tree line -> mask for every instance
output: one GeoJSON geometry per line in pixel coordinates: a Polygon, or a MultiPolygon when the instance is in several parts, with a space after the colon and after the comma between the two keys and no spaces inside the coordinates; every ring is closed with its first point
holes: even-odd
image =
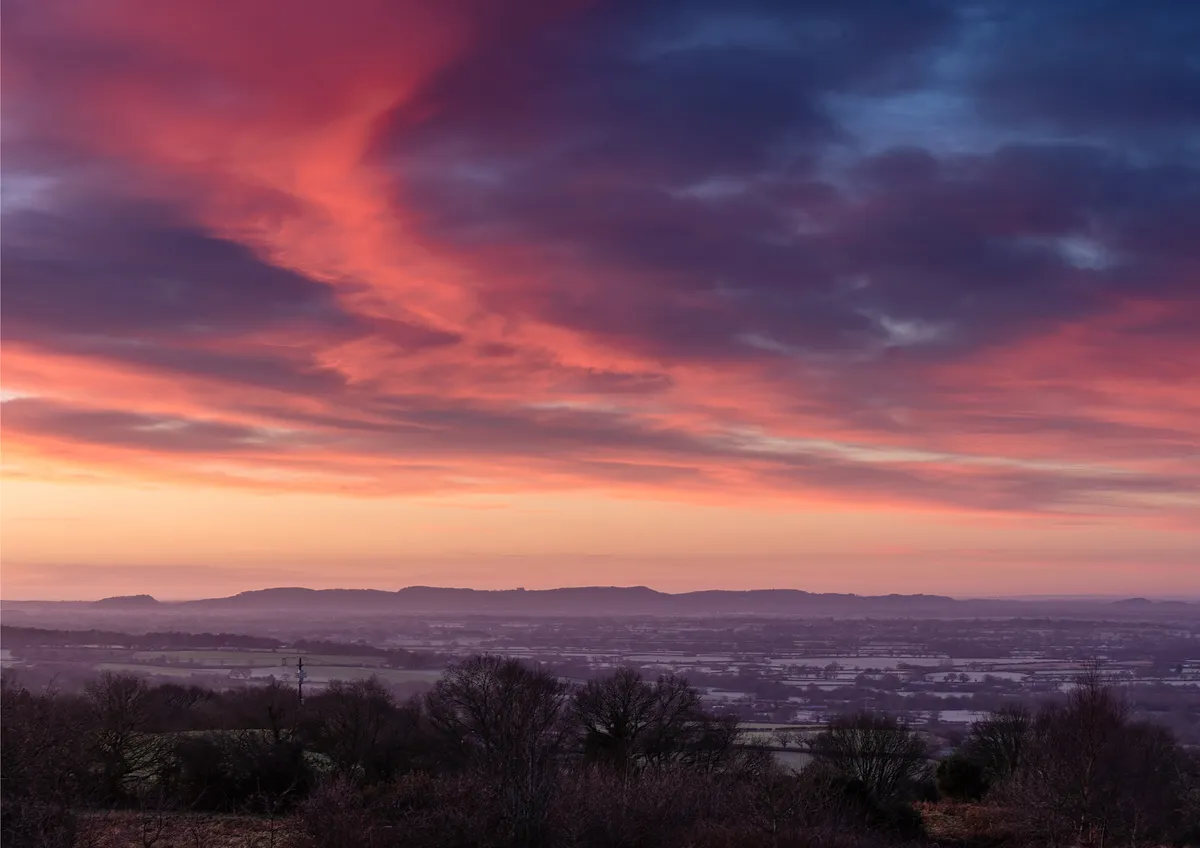
{"type": "Polygon", "coordinates": [[[16,656],[36,655],[37,649],[65,649],[76,652],[87,650],[87,646],[125,649],[146,652],[226,649],[244,651],[287,650],[303,654],[355,657],[372,657],[382,659],[389,667],[408,668],[435,668],[443,666],[448,658],[432,652],[415,652],[400,648],[382,648],[362,643],[302,639],[290,642],[268,637],[229,633],[192,633],[175,631],[151,632],[140,634],[102,630],[59,630],[8,625],[0,625],[0,642],[16,656]]]}
{"type": "Polygon", "coordinates": [[[93,629],[84,631],[76,630],[61,630],[0,624],[0,642],[8,649],[39,647],[115,646],[140,650],[167,650],[229,648],[234,649],[275,649],[285,646],[280,640],[269,637],[224,633],[188,633],[173,631],[139,634],[93,629]]]}
{"type": "Polygon", "coordinates": [[[769,752],[749,744],[736,719],[706,710],[696,689],[675,675],[649,679],[627,668],[573,687],[546,669],[500,656],[481,655],[452,664],[427,695],[401,701],[378,678],[334,683],[300,702],[294,689],[276,684],[220,692],[175,684],[150,685],[141,677],[105,672],[76,694],[25,688],[7,679],[0,694],[0,781],[4,846],[69,846],[76,843],[78,817],[99,809],[236,812],[289,818],[299,848],[452,848],[631,848],[760,845],[784,848],[928,844],[916,803],[941,797],[1001,807],[1011,816],[1013,845],[1130,847],[1188,843],[1200,818],[1200,767],[1164,730],[1131,718],[1117,694],[1095,675],[1084,679],[1065,702],[1029,711],[1008,709],[977,723],[957,753],[934,766],[924,737],[893,717],[867,713],[838,716],[805,744],[813,762],[798,772],[781,768],[769,752]]]}

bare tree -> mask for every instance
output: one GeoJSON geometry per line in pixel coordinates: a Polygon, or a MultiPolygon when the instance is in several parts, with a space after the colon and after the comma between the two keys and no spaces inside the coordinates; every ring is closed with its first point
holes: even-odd
{"type": "Polygon", "coordinates": [[[705,719],[698,691],[684,678],[671,675],[659,677],[654,685],[651,719],[645,731],[642,753],[648,763],[659,766],[676,761],[686,754],[692,746],[700,729],[700,723],[705,719]]]}
{"type": "Polygon", "coordinates": [[[689,737],[683,749],[677,757],[677,761],[695,771],[713,774],[720,773],[745,777],[756,776],[775,764],[771,754],[761,746],[745,744],[741,723],[735,715],[714,716],[700,713],[689,725],[689,737]]]}
{"type": "Polygon", "coordinates": [[[810,748],[815,761],[829,766],[858,781],[876,800],[889,801],[900,797],[925,773],[927,749],[922,739],[908,727],[890,716],[870,713],[858,713],[833,719],[822,733],[813,739],[810,748]]]}
{"type": "Polygon", "coordinates": [[[149,689],[148,693],[151,703],[149,710],[149,727],[155,732],[172,732],[191,729],[196,717],[196,711],[204,705],[213,702],[216,696],[212,690],[195,685],[182,685],[174,683],[161,683],[149,689]]]}
{"type": "Polygon", "coordinates": [[[296,688],[271,679],[266,685],[248,687],[230,694],[229,721],[233,729],[266,729],[277,744],[289,738],[294,730],[299,713],[299,700],[296,688]]]}
{"type": "Polygon", "coordinates": [[[796,774],[777,769],[769,769],[755,780],[747,782],[744,793],[747,810],[747,823],[753,824],[758,832],[770,840],[770,844],[777,845],[781,837],[790,832],[802,821],[805,799],[800,789],[800,781],[796,774]]]}
{"type": "Polygon", "coordinates": [[[446,742],[473,761],[490,769],[505,771],[529,768],[553,760],[562,749],[568,727],[564,719],[568,687],[548,671],[530,668],[518,660],[483,654],[448,667],[426,700],[430,720],[446,742]]]}
{"type": "Polygon", "coordinates": [[[98,791],[101,800],[110,802],[122,799],[134,788],[131,784],[146,776],[151,765],[160,752],[159,739],[147,732],[152,703],[148,685],[143,678],[129,674],[104,672],[100,677],[84,686],[91,754],[100,768],[98,791]]]}
{"type": "Polygon", "coordinates": [[[1017,771],[997,793],[997,799],[1012,807],[1027,838],[1056,846],[1147,846],[1160,844],[1180,829],[1186,803],[1185,762],[1173,738],[1165,729],[1132,720],[1122,698],[1093,667],[1080,676],[1065,705],[1047,705],[1033,718],[1026,752],[1017,771]]]}
{"type": "Polygon", "coordinates": [[[585,756],[622,768],[683,766],[695,770],[710,771],[734,768],[756,768],[758,761],[744,745],[738,722],[732,716],[716,717],[704,711],[699,693],[685,678],[666,675],[649,684],[635,669],[623,668],[608,676],[591,681],[576,692],[572,700],[570,714],[583,738],[585,756]]]}
{"type": "Polygon", "coordinates": [[[392,694],[375,676],[365,680],[333,681],[326,690],[308,701],[309,725],[314,748],[330,756],[337,768],[348,776],[361,776],[373,781],[390,777],[397,760],[401,719],[406,717],[392,694]]]}
{"type": "Polygon", "coordinates": [[[963,754],[982,768],[988,781],[995,784],[1006,779],[1020,768],[1032,725],[1032,715],[1025,706],[1013,705],[1000,708],[985,718],[973,723],[963,747],[963,754]]]}
{"type": "Polygon", "coordinates": [[[531,668],[517,660],[482,654],[449,667],[426,700],[429,721],[443,741],[445,751],[492,778],[504,818],[516,844],[536,845],[545,840],[553,799],[559,787],[556,773],[570,730],[566,717],[568,687],[547,670],[531,668]]]}
{"type": "Polygon", "coordinates": [[[571,713],[582,734],[585,754],[590,758],[605,761],[624,768],[632,764],[648,728],[655,719],[659,700],[655,687],[647,683],[638,671],[628,667],[619,669],[610,675],[589,681],[574,693],[571,703],[571,713]]]}
{"type": "Polygon", "coordinates": [[[4,845],[35,845],[47,848],[69,848],[76,840],[75,819],[71,809],[79,801],[82,766],[77,745],[83,731],[82,714],[72,699],[60,695],[52,686],[41,692],[32,692],[6,676],[0,683],[0,842],[4,845]]]}
{"type": "Polygon", "coordinates": [[[776,730],[772,735],[773,740],[778,746],[786,749],[791,744],[801,745],[803,740],[803,735],[800,731],[780,728],[776,730]]]}

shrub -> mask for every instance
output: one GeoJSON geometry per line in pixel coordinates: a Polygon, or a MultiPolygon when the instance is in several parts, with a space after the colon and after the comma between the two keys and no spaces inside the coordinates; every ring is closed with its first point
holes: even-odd
{"type": "Polygon", "coordinates": [[[963,801],[979,801],[990,787],[982,765],[962,754],[954,754],[938,764],[936,775],[937,788],[942,795],[952,800],[963,801]]]}
{"type": "Polygon", "coordinates": [[[60,805],[41,802],[29,799],[5,800],[0,807],[0,843],[7,848],[74,848],[76,834],[76,818],[70,810],[60,805]]]}

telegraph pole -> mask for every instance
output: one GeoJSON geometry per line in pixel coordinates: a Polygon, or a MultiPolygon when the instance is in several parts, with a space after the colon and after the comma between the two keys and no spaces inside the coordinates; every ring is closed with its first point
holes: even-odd
{"type": "MultiPolygon", "coordinates": [[[[303,685],[307,675],[304,669],[304,656],[296,656],[296,679],[297,685],[298,705],[303,705],[303,685]]],[[[281,664],[286,667],[290,657],[284,657],[281,664]]]]}

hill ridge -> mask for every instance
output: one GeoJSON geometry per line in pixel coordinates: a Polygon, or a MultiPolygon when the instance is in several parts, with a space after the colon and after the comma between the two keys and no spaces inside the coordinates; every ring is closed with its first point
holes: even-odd
{"type": "Polygon", "coordinates": [[[627,615],[699,616],[708,615],[901,616],[918,615],[960,617],[1023,616],[1036,617],[1068,610],[1121,610],[1126,614],[1165,612],[1200,613],[1200,603],[1175,600],[1152,600],[1141,597],[1102,600],[959,598],[935,594],[897,594],[817,593],[795,588],[707,589],[671,593],[644,586],[572,586],[532,589],[518,587],[498,589],[413,585],[394,590],[370,588],[339,588],[317,589],[300,586],[281,586],[247,590],[226,596],[187,600],[161,601],[147,594],[116,596],[84,604],[92,607],[169,612],[278,611],[302,613],[349,612],[412,614],[546,615],[616,616],[627,615]]]}

